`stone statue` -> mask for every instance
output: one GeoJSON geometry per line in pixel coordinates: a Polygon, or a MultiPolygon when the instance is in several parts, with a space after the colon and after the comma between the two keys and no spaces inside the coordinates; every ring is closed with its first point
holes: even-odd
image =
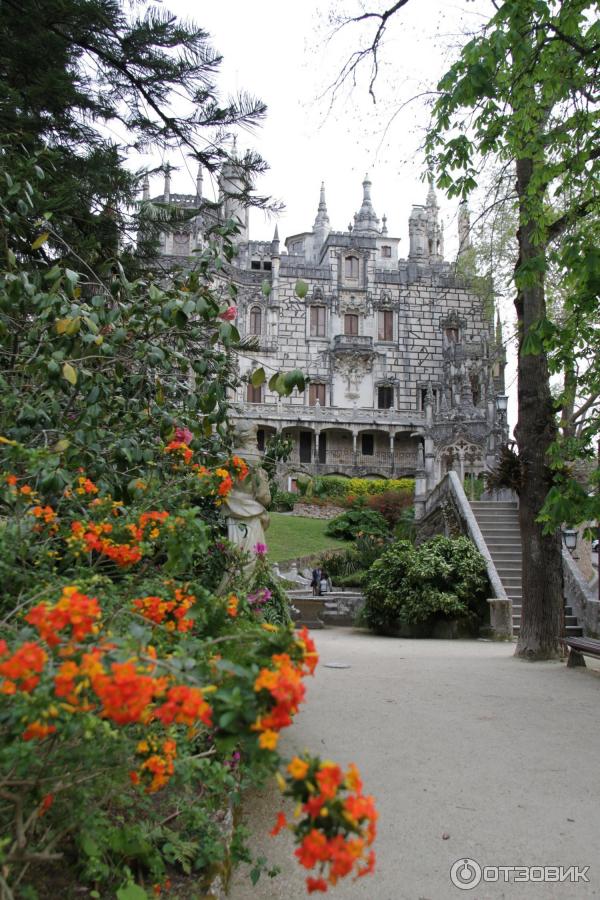
{"type": "Polygon", "coordinates": [[[223,504],[227,514],[228,539],[242,550],[251,554],[251,560],[248,566],[248,570],[253,567],[255,559],[254,555],[255,547],[265,543],[265,531],[269,524],[269,515],[265,507],[270,504],[271,498],[267,474],[260,464],[260,455],[257,448],[257,428],[255,424],[241,421],[236,429],[236,447],[233,453],[244,459],[249,468],[249,475],[242,481],[236,481],[232,490],[225,499],[223,504]]]}

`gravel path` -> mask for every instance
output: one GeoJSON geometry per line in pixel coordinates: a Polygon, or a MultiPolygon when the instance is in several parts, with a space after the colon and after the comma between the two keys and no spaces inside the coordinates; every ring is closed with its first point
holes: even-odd
{"type": "MultiPolygon", "coordinates": [[[[380,638],[344,628],[313,633],[322,659],[314,679],[309,679],[307,703],[281,745],[290,755],[307,747],[344,765],[354,760],[361,769],[367,793],[374,793],[380,813],[376,873],[356,884],[341,883],[330,895],[345,900],[435,900],[504,898],[556,900],[600,897],[600,667],[567,670],[564,663],[528,663],[512,658],[514,645],[477,641],[415,641],[380,638]],[[452,864],[465,856],[484,866],[589,866],[589,884],[482,883],[469,892],[452,886],[449,875],[452,864]],[[327,668],[326,663],[347,663],[351,668],[327,668]]],[[[282,874],[272,881],[264,876],[253,890],[243,868],[236,873],[230,892],[231,900],[305,899],[304,872],[293,858],[289,835],[267,836],[282,803],[276,789],[246,798],[245,818],[252,831],[252,849],[281,866],[282,874]]]]}

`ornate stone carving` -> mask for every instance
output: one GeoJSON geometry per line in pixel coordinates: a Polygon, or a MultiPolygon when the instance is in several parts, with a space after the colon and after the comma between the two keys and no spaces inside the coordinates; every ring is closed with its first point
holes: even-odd
{"type": "Polygon", "coordinates": [[[373,364],[373,355],[368,353],[357,351],[350,351],[334,358],[334,369],[342,375],[346,382],[346,397],[351,400],[359,397],[360,393],[360,385],[365,376],[372,372],[373,364]]]}

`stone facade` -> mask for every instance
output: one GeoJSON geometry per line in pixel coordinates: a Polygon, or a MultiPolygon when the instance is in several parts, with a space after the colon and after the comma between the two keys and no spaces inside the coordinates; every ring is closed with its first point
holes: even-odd
{"type": "MultiPolygon", "coordinates": [[[[400,237],[389,237],[385,215],[380,222],[373,207],[369,177],[362,184],[362,203],[347,231],[332,231],[322,185],[313,229],[289,237],[281,248],[277,230],[271,243],[249,240],[247,211],[231,200],[222,202],[226,215],[241,221],[236,264],[225,266],[224,273],[238,288],[238,328],[243,337],[253,337],[256,349],[240,360],[242,376],[262,365],[268,375],[300,368],[311,379],[307,391],[281,399],[265,385],[257,389],[245,384],[234,399],[234,415],[257,422],[260,448],[278,431],[293,439],[294,452],[285,472],[288,487],[299,472],[391,477],[416,476],[418,497],[424,496],[451,468],[463,475],[482,472],[493,460],[506,427],[496,413],[496,395],[504,393],[504,360],[501,335],[491,312],[444,258],[444,238],[434,188],[430,188],[424,205],[413,207],[408,223],[409,249],[406,259],[399,256],[400,237]],[[299,279],[309,286],[301,300],[296,289],[299,279]]],[[[202,213],[177,233],[162,235],[161,253],[180,263],[202,242],[202,213]]],[[[201,204],[202,187],[200,178],[196,196],[171,195],[167,182],[164,199],[188,207],[201,204]]],[[[460,246],[463,251],[469,247],[468,211],[462,205],[459,216],[460,246]]],[[[236,188],[235,169],[231,164],[222,176],[226,194],[236,188]]]]}

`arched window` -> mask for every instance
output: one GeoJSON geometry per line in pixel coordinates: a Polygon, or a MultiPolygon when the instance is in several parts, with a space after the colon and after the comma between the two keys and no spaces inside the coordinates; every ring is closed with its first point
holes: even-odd
{"type": "Polygon", "coordinates": [[[357,257],[353,256],[345,257],[345,273],[346,277],[351,278],[358,278],[359,272],[359,261],[357,257]]]}
{"type": "Polygon", "coordinates": [[[262,311],[260,307],[256,306],[251,308],[250,312],[249,333],[253,335],[260,335],[262,332],[262,311]]]}

